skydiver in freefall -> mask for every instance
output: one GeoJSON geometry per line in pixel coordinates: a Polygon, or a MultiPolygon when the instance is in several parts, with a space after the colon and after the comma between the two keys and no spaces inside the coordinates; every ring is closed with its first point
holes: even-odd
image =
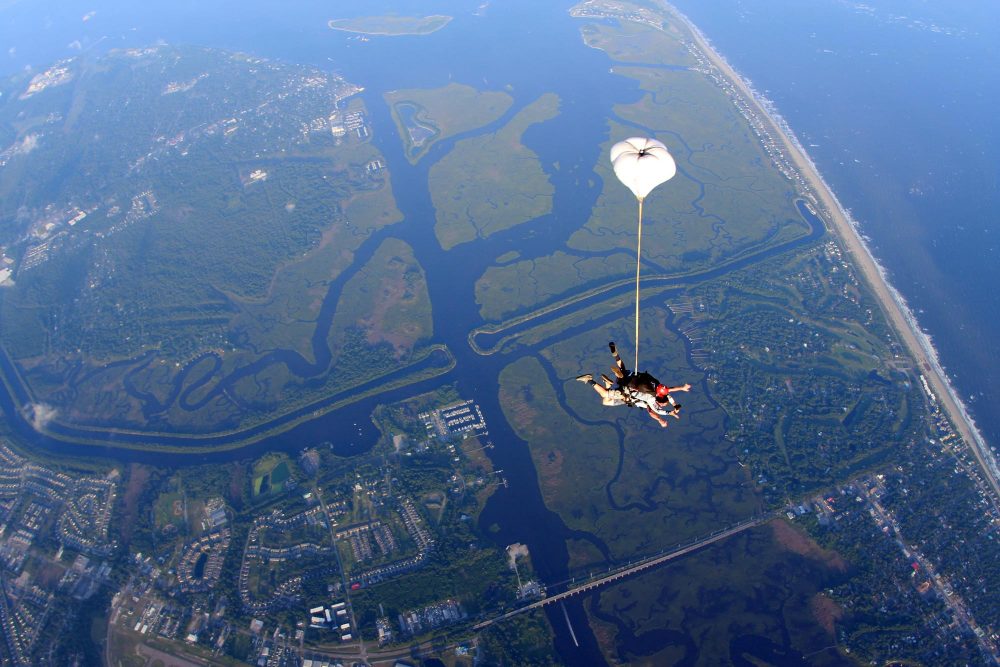
{"type": "Polygon", "coordinates": [[[656,378],[646,371],[635,373],[627,369],[618,353],[614,342],[609,342],[609,347],[615,362],[612,369],[616,376],[623,391],[658,408],[665,409],[670,406],[669,415],[679,419],[680,406],[670,394],[677,391],[689,391],[692,385],[688,384],[675,387],[670,387],[659,382],[656,378]]]}
{"type": "Polygon", "coordinates": [[[643,409],[665,429],[669,423],[662,416],[672,416],[678,420],[681,407],[670,394],[677,391],[690,391],[691,385],[687,384],[676,387],[667,387],[646,371],[635,373],[626,368],[618,353],[614,342],[608,343],[615,362],[611,369],[619,380],[614,387],[610,378],[602,373],[603,387],[596,383],[591,374],[584,374],[575,379],[591,385],[602,398],[602,404],[609,406],[626,405],[643,409]]]}
{"type": "Polygon", "coordinates": [[[633,407],[640,407],[646,410],[650,417],[657,421],[661,427],[666,428],[669,423],[662,417],[670,414],[665,410],[656,406],[652,398],[625,391],[621,388],[613,385],[612,381],[605,375],[601,375],[604,385],[602,386],[596,382],[591,374],[585,374],[575,378],[579,381],[589,384],[601,396],[603,405],[611,407],[625,405],[633,407]]]}

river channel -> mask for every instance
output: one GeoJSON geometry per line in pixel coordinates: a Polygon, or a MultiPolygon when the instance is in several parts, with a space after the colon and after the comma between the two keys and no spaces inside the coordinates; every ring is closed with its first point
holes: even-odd
{"type": "MultiPolygon", "coordinates": [[[[191,441],[180,437],[136,435],[55,426],[49,435],[40,435],[31,428],[20,409],[30,398],[15,384],[0,387],[0,404],[18,435],[36,446],[56,453],[97,455],[164,466],[243,459],[270,450],[295,451],[313,443],[331,441],[341,455],[367,452],[378,437],[369,417],[376,404],[404,399],[454,381],[462,395],[481,405],[495,448],[489,453],[511,485],[494,493],[480,520],[501,546],[517,541],[528,545],[537,573],[550,584],[568,578],[567,538],[586,539],[607,554],[607,550],[594,535],[572,531],[544,505],[529,451],[504,418],[498,395],[498,376],[512,358],[508,352],[483,355],[469,347],[468,334],[483,324],[474,295],[474,282],[496,258],[514,249],[525,259],[545,256],[563,248],[567,238],[589,218],[602,186],[593,173],[614,105],[639,100],[640,92],[633,81],[611,74],[606,54],[583,45],[577,24],[566,16],[572,2],[540,3],[517,0],[487,5],[480,14],[471,14],[454,3],[436,3],[438,11],[457,14],[451,25],[433,35],[359,40],[326,29],[329,7],[310,3],[291,11],[276,27],[279,34],[262,34],[247,20],[219,20],[220,8],[199,8],[200,18],[222,28],[217,35],[199,26],[169,21],[158,26],[142,24],[127,45],[141,45],[153,35],[181,43],[230,48],[339,71],[351,81],[365,86],[364,98],[373,128],[372,139],[387,161],[402,222],[379,231],[362,245],[351,268],[332,284],[320,311],[313,340],[314,365],[294,351],[277,351],[258,364],[283,363],[302,379],[320,374],[329,358],[326,337],[342,287],[389,236],[407,241],[425,270],[434,312],[434,342],[444,344],[454,356],[455,367],[443,375],[411,385],[393,395],[364,399],[239,449],[189,457],[123,448],[132,439],[167,445],[191,441]],[[552,91],[562,100],[558,117],[528,129],[523,142],[538,155],[556,190],[551,214],[476,242],[443,251],[433,233],[434,211],[427,186],[429,169],[461,139],[498,130],[529,103],[552,91]],[[409,163],[382,94],[393,89],[443,86],[451,81],[510,92],[516,102],[501,119],[485,127],[437,143],[415,166],[409,163]],[[104,441],[104,450],[67,443],[59,435],[104,441]],[[497,43],[497,35],[504,36],[502,53],[481,46],[497,43]]],[[[548,612],[560,654],[570,664],[605,665],[580,600],[566,602],[566,616],[557,604],[548,612]]],[[[714,278],[790,247],[815,240],[825,232],[822,222],[800,206],[811,231],[795,241],[694,276],[665,280],[660,284],[673,287],[714,278]]],[[[218,383],[212,394],[259,368],[257,363],[218,383]]],[[[16,371],[9,359],[0,354],[0,370],[10,378],[16,371]]],[[[535,326],[567,312],[560,309],[523,326],[535,326]]],[[[227,444],[227,435],[197,440],[199,444],[227,444]]],[[[424,364],[441,364],[442,359],[433,355],[424,364]]],[[[202,372],[214,362],[206,356],[202,372]]]]}

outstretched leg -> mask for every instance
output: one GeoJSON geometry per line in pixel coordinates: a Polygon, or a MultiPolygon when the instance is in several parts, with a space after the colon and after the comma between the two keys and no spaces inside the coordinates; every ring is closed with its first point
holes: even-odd
{"type": "Polygon", "coordinates": [[[629,373],[618,353],[616,346],[614,342],[609,342],[609,347],[616,364],[612,366],[613,373],[620,379],[626,377],[629,373]]]}
{"type": "Polygon", "coordinates": [[[620,392],[612,389],[610,379],[605,376],[601,376],[607,386],[603,387],[596,383],[591,374],[585,374],[575,378],[579,381],[589,384],[602,399],[602,404],[606,406],[618,406],[623,404],[620,392]]]}

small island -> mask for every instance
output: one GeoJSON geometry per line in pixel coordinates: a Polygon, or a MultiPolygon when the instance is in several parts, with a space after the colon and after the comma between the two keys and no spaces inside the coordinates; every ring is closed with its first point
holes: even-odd
{"type": "Polygon", "coordinates": [[[328,20],[329,29],[368,35],[394,36],[407,35],[424,35],[433,33],[443,28],[454,18],[446,15],[434,15],[423,17],[414,17],[389,15],[387,16],[359,17],[328,20]]]}

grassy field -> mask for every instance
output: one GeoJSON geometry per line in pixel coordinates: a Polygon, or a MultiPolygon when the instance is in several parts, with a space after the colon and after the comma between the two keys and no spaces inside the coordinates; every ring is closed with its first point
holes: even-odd
{"type": "Polygon", "coordinates": [[[143,657],[137,654],[137,648],[141,643],[141,636],[136,633],[115,630],[109,633],[109,643],[106,648],[109,662],[119,667],[148,667],[148,661],[143,657]]]}
{"type": "Polygon", "coordinates": [[[613,26],[605,23],[587,23],[581,26],[580,31],[584,42],[590,47],[604,51],[614,62],[665,65],[689,67],[697,66],[697,62],[682,42],[686,35],[671,24],[666,31],[656,30],[638,23],[622,21],[613,26]]]}
{"type": "Polygon", "coordinates": [[[436,143],[448,138],[486,125],[500,118],[510,107],[513,102],[512,96],[500,91],[480,91],[470,86],[456,83],[451,83],[444,87],[435,89],[412,89],[391,91],[384,94],[385,101],[390,106],[397,131],[404,144],[404,151],[410,163],[416,163],[436,143]],[[413,113],[409,123],[404,122],[404,111],[413,113]]]}
{"type": "Polygon", "coordinates": [[[323,547],[331,547],[330,531],[325,524],[317,522],[313,525],[296,525],[291,527],[265,528],[260,530],[260,545],[271,548],[284,548],[301,544],[308,543],[323,547]]]}
{"type": "Polygon", "coordinates": [[[154,508],[155,529],[162,531],[169,526],[174,527],[170,531],[182,531],[186,524],[186,517],[184,511],[184,500],[183,493],[179,491],[162,493],[157,499],[154,508]]]}
{"type": "MultiPolygon", "coordinates": [[[[487,347],[477,347],[477,351],[483,354],[512,351],[516,345],[532,347],[541,344],[547,344],[565,338],[566,329],[579,325],[581,321],[601,320],[616,313],[620,316],[624,313],[631,312],[634,306],[634,293],[618,289],[614,295],[605,295],[605,299],[587,300],[585,306],[575,302],[562,302],[553,305],[552,314],[559,314],[550,320],[539,322],[540,318],[529,318],[522,321],[516,320],[498,325],[501,329],[496,335],[485,338],[489,343],[487,347]]],[[[645,301],[665,291],[666,287],[654,287],[642,289],[642,300],[645,301]]],[[[491,331],[491,327],[488,325],[479,330],[484,332],[491,331]]],[[[481,335],[476,337],[477,346],[479,341],[481,335]]]]}
{"type": "Polygon", "coordinates": [[[618,457],[617,435],[611,425],[591,426],[580,423],[563,410],[540,362],[533,357],[525,357],[505,367],[500,376],[500,398],[505,417],[514,427],[518,436],[528,442],[546,506],[560,515],[571,528],[594,530],[603,510],[601,499],[604,484],[614,475],[618,457]]]}
{"type": "Polygon", "coordinates": [[[290,474],[288,457],[283,454],[273,453],[265,456],[254,463],[251,477],[252,493],[254,497],[269,493],[281,493],[284,489],[284,485],[290,474]]]}
{"type": "Polygon", "coordinates": [[[552,300],[558,296],[566,293],[571,287],[602,283],[614,277],[625,280],[630,276],[634,279],[635,254],[627,252],[614,253],[604,257],[583,257],[561,251],[545,257],[517,261],[491,267],[477,280],[475,287],[476,300],[480,307],[480,313],[485,321],[498,321],[509,315],[552,300]]]}
{"type": "Polygon", "coordinates": [[[486,237],[551,212],[554,188],[542,169],[537,156],[521,143],[521,137],[528,127],[554,118],[558,113],[559,98],[550,92],[523,109],[495,134],[468,138],[457,142],[452,150],[430,169],[429,186],[436,213],[435,234],[444,249],[486,237]]]}
{"type": "Polygon", "coordinates": [[[388,15],[384,16],[376,16],[335,19],[327,21],[330,29],[363,34],[387,36],[408,35],[423,35],[432,33],[443,28],[452,20],[452,16],[440,15],[433,15],[422,17],[388,15]]]}
{"type": "Polygon", "coordinates": [[[433,333],[432,308],[427,289],[425,272],[415,258],[411,246],[397,239],[389,238],[381,244],[369,262],[346,283],[337,307],[330,333],[331,350],[342,349],[347,330],[351,328],[360,329],[365,343],[372,347],[387,345],[398,360],[405,360],[411,357],[419,344],[430,339],[433,333]]]}

